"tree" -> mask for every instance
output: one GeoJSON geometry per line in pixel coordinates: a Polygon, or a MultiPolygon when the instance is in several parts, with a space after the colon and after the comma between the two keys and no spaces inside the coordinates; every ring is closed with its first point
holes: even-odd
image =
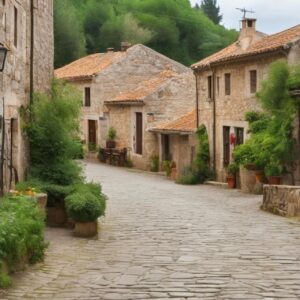
{"type": "Polygon", "coordinates": [[[217,6],[217,0],[202,0],[201,7],[201,8],[205,15],[206,15],[216,24],[220,24],[220,21],[221,23],[223,17],[220,13],[220,8],[221,7],[217,6]]]}

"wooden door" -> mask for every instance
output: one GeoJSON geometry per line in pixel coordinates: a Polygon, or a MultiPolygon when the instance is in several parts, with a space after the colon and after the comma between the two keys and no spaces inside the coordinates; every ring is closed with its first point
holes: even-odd
{"type": "Polygon", "coordinates": [[[137,114],[136,112],[136,153],[138,154],[142,154],[143,152],[143,117],[142,113],[138,112],[137,114]]]}
{"type": "Polygon", "coordinates": [[[225,167],[229,165],[230,161],[230,127],[224,126],[223,129],[223,164],[225,167]]]}
{"type": "Polygon", "coordinates": [[[97,137],[96,139],[97,132],[97,121],[93,120],[88,120],[88,144],[89,150],[95,150],[96,148],[97,137]]]}

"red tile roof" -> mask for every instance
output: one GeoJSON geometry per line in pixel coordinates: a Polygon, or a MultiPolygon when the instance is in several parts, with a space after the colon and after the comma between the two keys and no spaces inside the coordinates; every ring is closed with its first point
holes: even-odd
{"type": "Polygon", "coordinates": [[[196,122],[197,124],[197,119],[196,110],[194,110],[186,114],[175,120],[163,123],[151,129],[150,130],[150,131],[159,132],[176,132],[174,133],[191,132],[189,133],[195,132],[197,127],[196,122]]]}
{"type": "Polygon", "coordinates": [[[144,98],[156,91],[161,85],[178,74],[173,72],[169,70],[165,70],[146,81],[143,81],[139,83],[138,87],[133,90],[126,91],[122,92],[118,95],[112,99],[110,100],[105,101],[106,104],[112,104],[125,103],[123,102],[130,103],[130,102],[135,103],[139,102],[143,103],[144,98]]]}
{"type": "Polygon", "coordinates": [[[192,65],[192,69],[202,68],[206,68],[213,64],[215,64],[234,60],[240,58],[249,57],[255,55],[269,53],[281,50],[283,50],[289,46],[289,44],[299,39],[300,39],[300,25],[291,28],[273,35],[267,36],[258,41],[254,43],[248,48],[246,50],[242,50],[240,46],[238,41],[233,44],[214,54],[192,65]]]}
{"type": "Polygon", "coordinates": [[[107,53],[98,53],[87,56],[77,60],[61,68],[55,70],[55,75],[57,78],[71,81],[76,80],[81,80],[88,79],[92,77],[98,73],[106,68],[114,62],[118,60],[126,54],[126,52],[109,52],[107,53]]]}

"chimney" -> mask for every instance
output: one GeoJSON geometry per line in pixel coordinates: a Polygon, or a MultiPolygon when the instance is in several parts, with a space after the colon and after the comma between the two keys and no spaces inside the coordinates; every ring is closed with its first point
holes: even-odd
{"type": "Polygon", "coordinates": [[[107,48],[107,53],[109,53],[114,52],[114,48],[110,47],[111,48],[107,48]]]}
{"type": "Polygon", "coordinates": [[[256,19],[250,18],[245,18],[240,22],[242,23],[242,27],[240,31],[239,40],[240,43],[243,50],[246,50],[256,39],[257,34],[256,29],[256,19]]]}
{"type": "Polygon", "coordinates": [[[131,43],[127,42],[121,42],[121,51],[124,52],[128,50],[126,49],[128,49],[132,46],[131,43]]]}

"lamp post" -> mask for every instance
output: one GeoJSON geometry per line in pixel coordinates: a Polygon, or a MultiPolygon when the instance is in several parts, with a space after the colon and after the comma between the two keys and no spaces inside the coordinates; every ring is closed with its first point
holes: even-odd
{"type": "MultiPolygon", "coordinates": [[[[2,114],[0,117],[0,130],[2,134],[1,135],[1,148],[0,167],[0,196],[4,196],[4,169],[3,171],[4,163],[4,148],[5,126],[4,107],[4,98],[3,96],[2,103],[2,114]]],[[[6,60],[8,51],[9,51],[1,42],[0,44],[0,72],[2,73],[4,70],[6,60]]]]}

